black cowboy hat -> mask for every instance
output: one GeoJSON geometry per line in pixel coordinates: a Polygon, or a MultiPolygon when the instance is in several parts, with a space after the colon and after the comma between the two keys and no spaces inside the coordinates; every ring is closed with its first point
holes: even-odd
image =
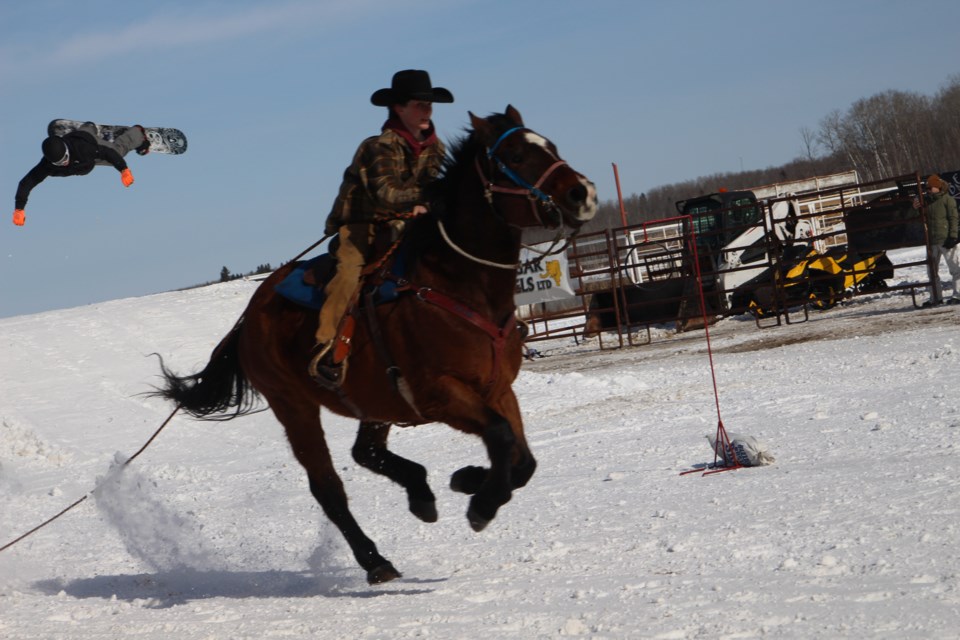
{"type": "Polygon", "coordinates": [[[393,76],[391,87],[378,90],[371,95],[371,103],[377,106],[390,106],[394,104],[402,104],[412,99],[440,103],[452,103],[455,99],[450,91],[441,87],[432,87],[428,71],[410,69],[396,72],[393,76]]]}

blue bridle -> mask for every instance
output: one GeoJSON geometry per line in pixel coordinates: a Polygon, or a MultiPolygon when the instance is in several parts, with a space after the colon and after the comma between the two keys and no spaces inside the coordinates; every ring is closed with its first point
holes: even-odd
{"type": "Polygon", "coordinates": [[[544,203],[553,206],[553,202],[552,197],[546,194],[536,186],[529,183],[517,174],[494,154],[500,144],[509,136],[515,132],[528,129],[522,126],[518,126],[509,129],[502,134],[492,146],[488,149],[487,154],[488,158],[494,162],[499,170],[508,178],[517,185],[522,188],[527,190],[530,195],[544,203]]]}

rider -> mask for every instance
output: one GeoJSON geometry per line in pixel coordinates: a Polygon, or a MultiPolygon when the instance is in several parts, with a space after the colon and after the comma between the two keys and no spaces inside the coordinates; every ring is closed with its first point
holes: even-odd
{"type": "Polygon", "coordinates": [[[334,362],[332,348],[340,323],[356,292],[372,243],[376,223],[389,223],[400,230],[403,222],[398,219],[402,214],[419,215],[428,211],[422,188],[438,177],[445,154],[444,146],[437,136],[431,119],[433,103],[452,103],[454,99],[450,91],[441,87],[433,87],[427,71],[410,69],[394,73],[390,87],[375,91],[370,98],[373,105],[387,107],[389,115],[379,134],[365,139],[356,151],[351,165],[345,171],[339,192],[325,225],[325,234],[338,233],[339,245],[336,249],[337,272],[325,288],[326,299],[320,312],[319,325],[316,332],[317,352],[309,365],[310,376],[338,383],[342,374],[342,363],[334,362]]]}
{"type": "Polygon", "coordinates": [[[139,125],[130,127],[113,141],[106,141],[99,137],[97,127],[93,122],[86,122],[77,129],[60,136],[50,135],[42,143],[43,158],[19,183],[15,198],[14,224],[20,226],[25,224],[25,207],[31,190],[49,176],[62,177],[89,174],[97,164],[114,166],[121,174],[121,181],[127,188],[135,181],[123,157],[132,149],[142,156],[149,152],[149,142],[143,127],[139,125]]]}

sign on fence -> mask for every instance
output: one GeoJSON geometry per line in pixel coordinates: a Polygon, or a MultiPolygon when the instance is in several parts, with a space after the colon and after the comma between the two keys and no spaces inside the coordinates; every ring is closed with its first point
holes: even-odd
{"type": "Polygon", "coordinates": [[[550,242],[521,249],[520,266],[517,271],[515,293],[515,304],[521,306],[574,297],[574,290],[570,282],[567,257],[564,250],[555,255],[541,255],[556,246],[550,242]]]}

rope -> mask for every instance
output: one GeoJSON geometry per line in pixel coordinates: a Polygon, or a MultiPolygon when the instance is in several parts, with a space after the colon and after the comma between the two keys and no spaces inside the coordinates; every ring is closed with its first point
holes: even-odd
{"type": "MultiPolygon", "coordinates": [[[[707,311],[698,251],[696,242],[697,238],[691,215],[684,216],[690,229],[689,241],[692,248],[692,256],[694,264],[694,272],[698,289],[701,314],[704,325],[705,338],[709,363],[715,405],[718,422],[715,441],[713,470],[705,471],[702,475],[704,476],[725,471],[743,468],[738,459],[734,454],[732,464],[726,460],[726,451],[732,451],[732,447],[722,419],[716,373],[714,363],[709,328],[709,319],[707,311]],[[726,466],[721,468],[717,467],[718,460],[720,455],[719,450],[724,452],[726,466]]],[[[679,474],[684,475],[698,471],[694,470],[679,474]]]]}
{"type": "Polygon", "coordinates": [[[335,232],[330,234],[326,234],[321,238],[317,241],[302,251],[296,256],[287,262],[294,262],[298,260],[318,246],[328,239],[335,235],[335,232]]]}
{"type": "MultiPolygon", "coordinates": [[[[27,537],[51,523],[89,498],[97,488],[94,488],[94,490],[86,494],[52,517],[6,544],[0,547],[0,553],[27,537]]],[[[144,444],[140,449],[124,462],[123,467],[127,466],[143,452],[167,425],[181,408],[179,403],[175,408],[148,440],[144,444]]]]}
{"type": "MultiPolygon", "coordinates": [[[[52,517],[11,541],[0,547],[0,553],[11,547],[54,521],[88,499],[97,488],[77,500],[52,517]]],[[[124,468],[134,461],[157,437],[179,411],[182,407],[179,403],[151,436],[134,454],[123,463],[124,468]]],[[[327,234],[300,253],[288,262],[295,262],[334,234],[327,234]]],[[[244,317],[242,313],[229,332],[237,331],[244,317]]],[[[216,351],[210,358],[216,357],[216,351]]]]}

